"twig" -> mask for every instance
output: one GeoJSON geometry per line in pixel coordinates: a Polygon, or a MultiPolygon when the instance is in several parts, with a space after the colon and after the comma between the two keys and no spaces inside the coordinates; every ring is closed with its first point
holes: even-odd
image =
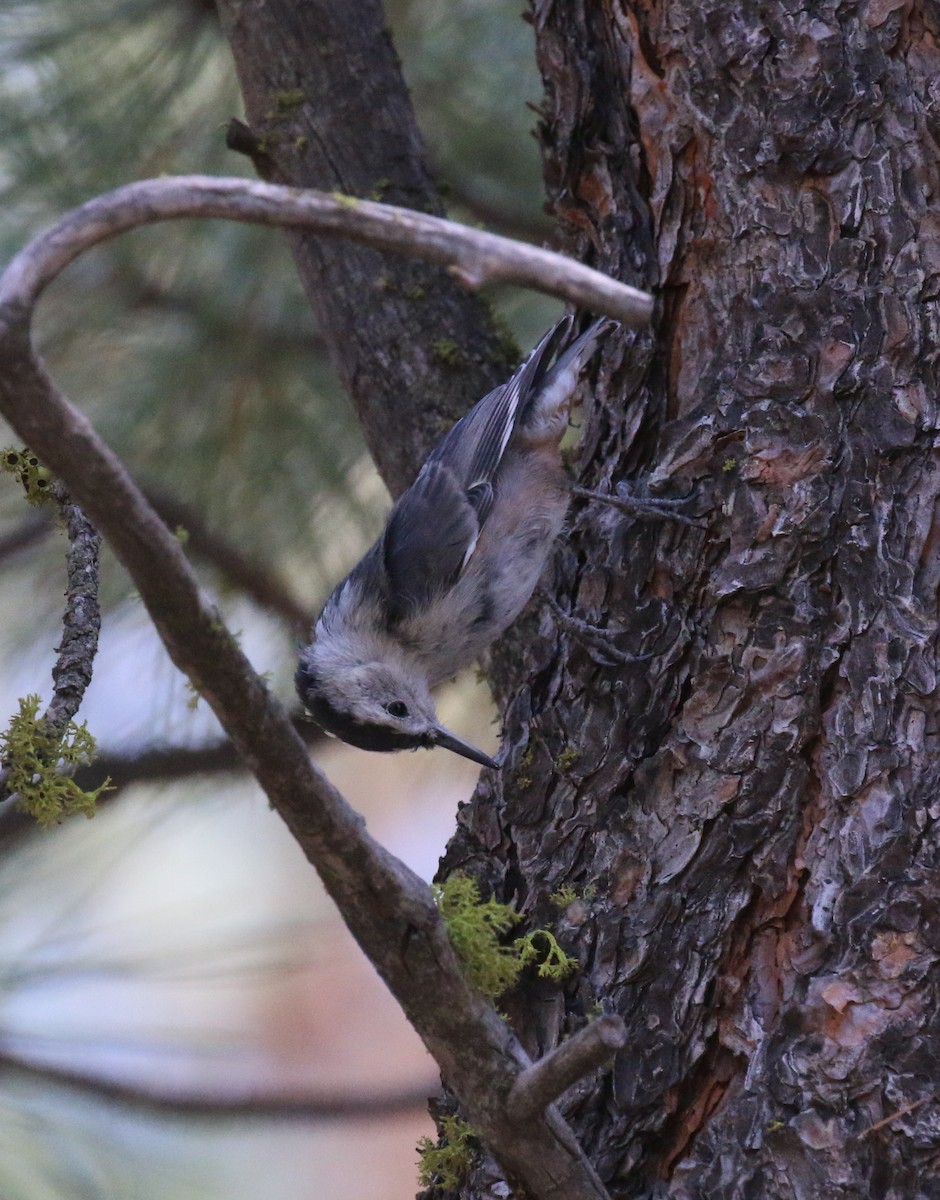
{"type": "Polygon", "coordinates": [[[626,1028],[622,1019],[613,1015],[606,1015],[598,1018],[519,1074],[510,1092],[508,1103],[524,1121],[543,1111],[579,1080],[606,1064],[626,1042],[626,1028]]]}
{"type": "MultiPolygon", "coordinates": [[[[100,537],[81,509],[71,498],[63,485],[56,481],[50,492],[65,523],[68,538],[66,606],[63,618],[63,634],[52,671],[53,695],[41,721],[50,738],[61,739],[78,710],[92,676],[101,623],[98,599],[100,537]]],[[[0,798],[7,798],[10,767],[0,764],[0,798]]]]}
{"type": "MultiPolygon", "coordinates": [[[[467,981],[427,884],[368,835],[362,819],[313,765],[304,746],[202,591],[181,549],[114,453],[56,388],[31,348],[30,319],[38,292],[83,249],[136,224],[190,212],[296,223],[305,200],[325,215],[320,231],[353,228],[341,215],[366,208],[259,184],[159,180],[129,187],[78,210],[20,252],[0,279],[0,409],[22,438],[65,484],[104,535],[130,574],[173,661],[202,693],[326,886],[348,926],[436,1060],[462,1108],[512,1180],[539,1200],[609,1200],[603,1184],[554,1106],[525,1121],[505,1103],[517,1077],[529,1064],[527,1055],[494,1009],[467,981]]],[[[369,230],[383,230],[372,244],[403,250],[416,244],[413,234],[395,238],[397,211],[370,204],[369,230]]],[[[605,280],[614,290],[566,287],[560,294],[601,312],[621,315],[615,303],[594,303],[622,287],[605,280]]],[[[401,213],[401,229],[416,220],[424,228],[459,228],[422,215],[401,213]]],[[[473,233],[491,245],[506,240],[473,233]]],[[[646,298],[630,305],[634,320],[646,298]]],[[[540,250],[537,255],[554,263],[559,257],[540,250]]],[[[521,246],[525,261],[536,251],[521,246]]],[[[455,243],[446,240],[448,262],[455,243]]]]}
{"type": "Polygon", "coordinates": [[[69,1088],[124,1108],[190,1119],[196,1117],[220,1119],[343,1120],[380,1118],[427,1107],[430,1089],[426,1084],[383,1094],[281,1095],[253,1091],[241,1094],[203,1093],[162,1091],[145,1085],[114,1080],[21,1057],[0,1050],[0,1074],[10,1073],[69,1088]]]}
{"type": "Polygon", "coordinates": [[[182,217],[214,217],[273,225],[301,227],[442,265],[476,287],[489,282],[506,282],[539,290],[596,313],[612,317],[633,328],[647,324],[652,312],[653,297],[557,253],[426,214],[365,200],[245,180],[199,176],[182,176],[136,182],[90,200],[41,234],[13,259],[6,270],[6,297],[38,297],[44,287],[84,250],[140,225],[182,217]]]}
{"type": "Polygon", "coordinates": [[[63,486],[57,482],[51,490],[65,522],[69,543],[67,574],[66,609],[63,618],[63,635],[52,674],[54,684],[53,697],[42,719],[49,732],[60,737],[77,712],[87,687],[91,681],[101,622],[98,598],[100,537],[81,509],[73,502],[63,486]]]}
{"type": "Polygon", "coordinates": [[[899,1118],[906,1115],[915,1110],[928,1101],[933,1099],[934,1095],[932,1093],[909,1104],[894,1112],[868,1127],[856,1136],[860,1140],[870,1134],[879,1130],[899,1118]]]}

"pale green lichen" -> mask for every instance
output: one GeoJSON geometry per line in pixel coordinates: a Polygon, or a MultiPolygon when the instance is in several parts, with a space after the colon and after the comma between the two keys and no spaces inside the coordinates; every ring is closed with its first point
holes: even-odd
{"type": "Polygon", "coordinates": [[[454,948],[471,982],[487,998],[495,1000],[516,984],[526,966],[538,962],[538,975],[561,981],[578,968],[578,961],[565,954],[552,933],[545,929],[535,930],[506,943],[503,939],[524,917],[510,905],[501,903],[492,898],[483,902],[476,881],[461,873],[456,873],[441,884],[434,885],[433,892],[454,948]]]}
{"type": "Polygon", "coordinates": [[[576,971],[579,965],[578,960],[566,954],[553,934],[545,928],[535,930],[518,939],[515,945],[518,951],[520,962],[523,966],[538,962],[537,974],[542,978],[546,978],[561,982],[576,971]],[[545,943],[540,947],[537,942],[545,943]]]}
{"type": "Polygon", "coordinates": [[[27,498],[30,503],[37,505],[49,502],[52,498],[53,475],[47,468],[43,467],[38,458],[27,448],[20,450],[10,447],[0,451],[0,463],[5,471],[14,475],[23,487],[27,498]]]}
{"type": "Polygon", "coordinates": [[[69,766],[87,765],[95,755],[96,745],[85,724],[70,722],[61,736],[51,732],[39,715],[40,697],[30,695],[20,701],[19,713],[12,718],[8,729],[0,734],[0,760],[8,771],[6,786],[9,793],[18,795],[20,805],[34,817],[39,825],[45,827],[55,824],[73,813],[82,812],[89,817],[94,816],[97,799],[110,785],[109,779],[96,789],[86,792],[65,772],[69,766]]]}
{"type": "Polygon", "coordinates": [[[567,908],[579,898],[575,889],[569,886],[563,886],[551,894],[549,898],[552,904],[561,909],[567,908]]]}
{"type": "Polygon", "coordinates": [[[440,1121],[443,1145],[435,1145],[429,1137],[422,1137],[416,1147],[418,1151],[419,1182],[423,1187],[437,1186],[445,1190],[454,1191],[459,1187],[466,1177],[472,1164],[473,1157],[478,1148],[477,1135],[471,1125],[456,1116],[444,1116],[440,1121]]]}

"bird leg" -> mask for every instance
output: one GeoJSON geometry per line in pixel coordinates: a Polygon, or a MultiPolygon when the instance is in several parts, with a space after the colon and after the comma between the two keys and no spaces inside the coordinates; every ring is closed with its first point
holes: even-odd
{"type": "Polygon", "coordinates": [[[615,485],[615,492],[607,492],[574,485],[571,490],[575,496],[604,503],[641,518],[671,520],[691,527],[702,528],[701,523],[676,510],[688,502],[688,497],[678,498],[655,497],[636,493],[627,482],[621,481],[615,485]]]}
{"type": "Polygon", "coordinates": [[[651,653],[636,655],[622,650],[613,644],[613,639],[623,632],[600,627],[566,613],[552,596],[546,590],[539,588],[541,593],[555,617],[558,626],[584,644],[590,649],[592,646],[611,659],[613,663],[620,665],[632,665],[653,658],[651,653]]]}

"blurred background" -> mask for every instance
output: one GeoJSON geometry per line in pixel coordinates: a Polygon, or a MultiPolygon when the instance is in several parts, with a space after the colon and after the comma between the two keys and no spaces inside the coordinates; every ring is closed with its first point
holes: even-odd
{"type": "MultiPolygon", "coordinates": [[[[256,787],[218,751],[219,729],[162,652],[124,573],[106,553],[102,571],[104,625],[95,678],[81,711],[119,787],[92,822],[79,817],[40,834],[0,809],[0,1195],[3,1199],[81,1197],[396,1200],[416,1192],[415,1141],[432,1130],[423,1099],[437,1087],[434,1066],[336,917],[318,882],[256,787]],[[350,1099],[373,1110],[365,1118],[342,1111],[350,1099]]],[[[254,663],[291,708],[293,663],[306,619],[379,531],[387,501],[326,358],[279,234],[221,222],[179,222],[136,232],[84,256],[53,285],[40,306],[36,332],[52,373],[149,490],[171,524],[187,529],[190,554],[254,663]]],[[[68,209],[100,191],[159,173],[246,174],[247,162],[224,148],[224,125],[242,110],[226,46],[207,0],[5,0],[0,10],[0,261],[68,209]]],[[[532,110],[541,97],[530,30],[516,0],[394,0],[385,7],[452,217],[539,242],[548,236],[532,110]]],[[[65,583],[65,539],[42,514],[28,508],[11,477],[0,477],[0,722],[32,691],[48,700],[65,583]]],[[[445,753],[377,757],[335,745],[315,747],[316,758],[389,848],[429,879],[477,772],[473,764],[445,753]]],[[[484,749],[496,749],[494,717],[485,689],[466,678],[441,699],[443,721],[484,749]]],[[[499,290],[491,295],[525,350],[560,308],[533,296],[499,290]]],[[[16,441],[0,422],[0,446],[16,441]]]]}

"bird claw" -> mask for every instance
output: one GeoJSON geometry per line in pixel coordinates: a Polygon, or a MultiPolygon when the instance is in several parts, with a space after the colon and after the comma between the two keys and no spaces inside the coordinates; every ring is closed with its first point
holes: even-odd
{"type": "Polygon", "coordinates": [[[574,495],[607,504],[641,518],[671,520],[684,525],[696,528],[702,528],[703,524],[676,510],[688,502],[688,497],[674,498],[637,495],[628,483],[621,481],[615,485],[615,493],[575,486],[571,489],[574,495]]]}
{"type": "Polygon", "coordinates": [[[652,653],[634,654],[622,650],[613,644],[613,638],[620,635],[622,631],[616,631],[597,626],[566,613],[552,596],[543,591],[544,597],[552,611],[559,626],[581,641],[593,643],[603,653],[607,655],[618,665],[632,665],[653,658],[652,653]]]}

